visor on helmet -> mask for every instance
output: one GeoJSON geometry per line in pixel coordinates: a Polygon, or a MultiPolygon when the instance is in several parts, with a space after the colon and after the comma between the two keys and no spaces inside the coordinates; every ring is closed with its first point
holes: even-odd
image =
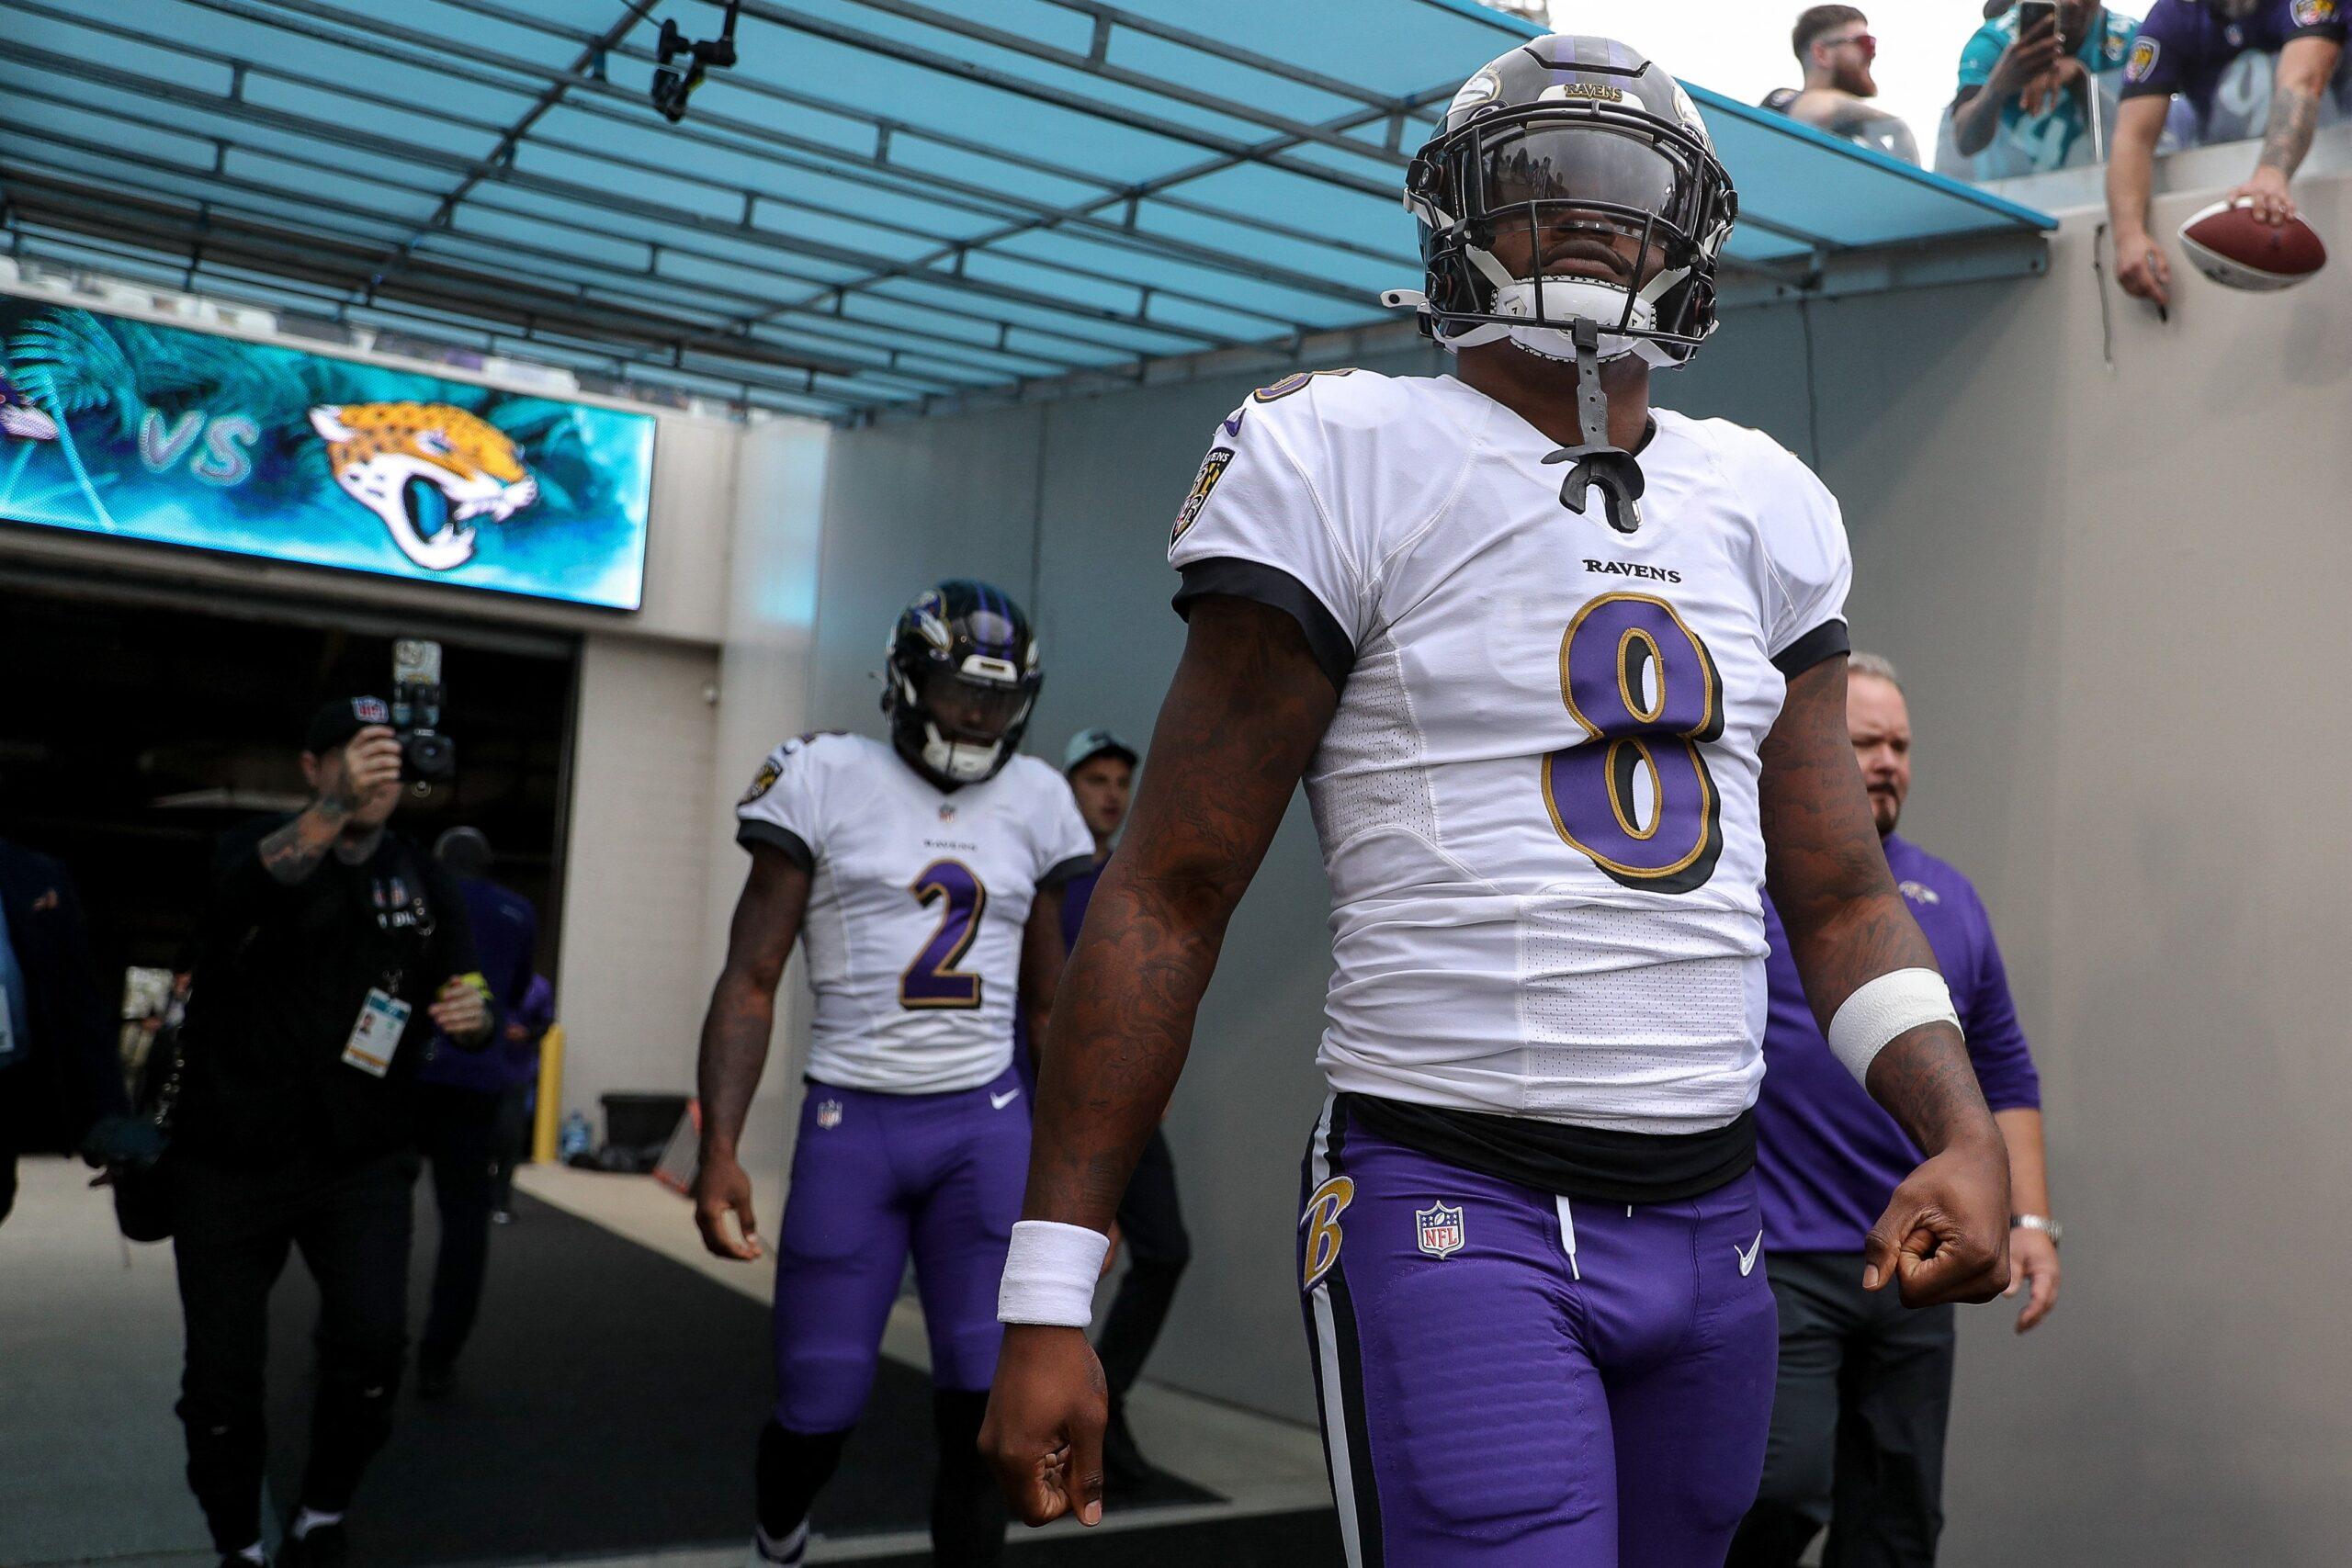
{"type": "Polygon", "coordinates": [[[918,699],[944,738],[985,744],[999,741],[1026,713],[1031,695],[1017,685],[971,677],[946,668],[933,668],[922,674],[918,699]]]}
{"type": "Polygon", "coordinates": [[[1491,218],[1508,208],[1534,203],[1565,203],[1604,209],[1623,209],[1634,215],[1657,214],[1681,228],[1690,188],[1690,169],[1672,151],[1654,141],[1600,125],[1534,122],[1504,127],[1492,136],[1477,139],[1476,152],[1482,200],[1476,205],[1491,218]]]}

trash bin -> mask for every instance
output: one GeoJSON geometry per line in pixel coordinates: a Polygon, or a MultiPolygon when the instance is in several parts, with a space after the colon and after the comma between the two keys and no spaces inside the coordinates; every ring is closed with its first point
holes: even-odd
{"type": "Polygon", "coordinates": [[[686,1111],[690,1097],[682,1093],[614,1092],[600,1096],[605,1120],[605,1144],[610,1148],[634,1151],[650,1149],[652,1157],[647,1161],[647,1169],[657,1159],[686,1111]]]}

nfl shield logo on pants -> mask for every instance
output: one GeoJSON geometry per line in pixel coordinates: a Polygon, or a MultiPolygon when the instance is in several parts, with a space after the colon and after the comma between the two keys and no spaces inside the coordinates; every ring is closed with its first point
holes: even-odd
{"type": "Polygon", "coordinates": [[[820,1103],[814,1119],[819,1129],[831,1129],[839,1125],[842,1118],[842,1107],[840,1101],[829,1099],[820,1103]]]}
{"type": "Polygon", "coordinates": [[[1419,1248],[1424,1254],[1442,1258],[1449,1257],[1462,1248],[1464,1243],[1464,1210],[1458,1206],[1446,1206],[1441,1202],[1430,1208],[1415,1211],[1419,1248]]]}

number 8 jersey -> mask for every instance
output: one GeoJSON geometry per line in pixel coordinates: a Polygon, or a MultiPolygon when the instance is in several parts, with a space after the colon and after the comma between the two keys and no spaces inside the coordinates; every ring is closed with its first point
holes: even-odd
{"type": "Polygon", "coordinates": [[[1638,458],[1647,482],[1636,532],[1613,530],[1595,495],[1585,515],[1564,507],[1555,444],[1506,406],[1455,380],[1334,370],[1262,388],[1225,421],[1175,523],[1169,558],[1183,575],[1176,604],[1219,592],[1264,601],[1295,615],[1341,698],[1306,780],[1333,893],[1334,964],[1319,1059],[1334,1089],[1406,1102],[1643,1134],[1688,1134],[1726,1126],[1756,1100],[1765,999],[1758,755],[1793,673],[1846,650],[1847,542],[1834,499],[1799,460],[1757,431],[1660,411],[1638,458]]]}
{"type": "Polygon", "coordinates": [[[738,807],[740,842],[773,844],[813,874],[802,936],[815,1004],[808,1076],[826,1084],[894,1094],[965,1091],[993,1081],[1008,1066],[1023,930],[1037,887],[1054,886],[1092,865],[1092,841],[1066,781],[1037,759],[1017,754],[995,776],[948,793],[922,777],[882,742],[856,735],[826,734],[787,741],[769,755],[738,807]]]}

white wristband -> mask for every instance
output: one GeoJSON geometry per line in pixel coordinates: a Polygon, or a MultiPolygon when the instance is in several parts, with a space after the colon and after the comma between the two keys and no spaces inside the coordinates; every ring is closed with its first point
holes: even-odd
{"type": "Polygon", "coordinates": [[[1001,1323],[1087,1327],[1091,1321],[1093,1294],[1110,1243],[1104,1233],[1055,1222],[1022,1221],[1014,1224],[1000,1292],[998,1318],[1001,1323]]]}
{"type": "Polygon", "coordinates": [[[1833,1016],[1827,1033],[1830,1048],[1859,1081],[1864,1081],[1871,1064],[1884,1046],[1910,1029],[1941,1021],[1961,1027],[1945,982],[1936,971],[1914,966],[1878,976],[1852,992],[1833,1016]]]}

